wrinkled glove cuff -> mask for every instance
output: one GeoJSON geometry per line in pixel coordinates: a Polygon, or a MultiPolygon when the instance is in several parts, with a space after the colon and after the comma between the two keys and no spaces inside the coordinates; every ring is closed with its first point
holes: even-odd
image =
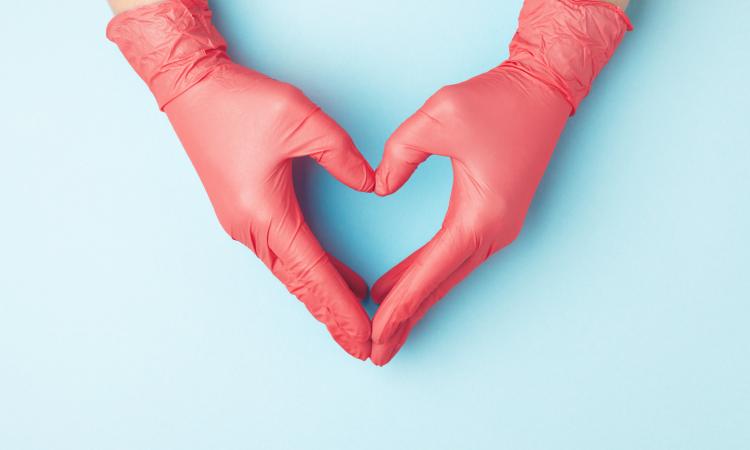
{"type": "Polygon", "coordinates": [[[147,84],[156,98],[161,110],[172,100],[186,91],[223,64],[229,61],[226,51],[227,47],[226,42],[211,22],[212,15],[207,0],[166,0],[161,2],[126,11],[114,17],[107,27],[107,37],[118,45],[120,49],[133,68],[147,84]]]}
{"type": "Polygon", "coordinates": [[[510,58],[502,65],[516,67],[560,92],[571,106],[571,115],[575,114],[577,107],[590,90],[593,81],[612,56],[626,32],[632,30],[632,25],[624,11],[611,3],[598,0],[525,0],[519,19],[519,27],[510,45],[510,58]]]}

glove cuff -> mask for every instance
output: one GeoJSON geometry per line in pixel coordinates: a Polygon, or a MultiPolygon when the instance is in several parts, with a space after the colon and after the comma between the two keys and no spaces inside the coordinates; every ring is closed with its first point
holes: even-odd
{"type": "Polygon", "coordinates": [[[598,0],[525,0],[519,19],[519,27],[510,45],[510,57],[503,65],[512,66],[525,72],[561,92],[572,108],[571,115],[575,114],[578,105],[589,92],[594,79],[609,60],[621,41],[626,31],[632,30],[632,25],[624,11],[611,3],[598,0]]]}
{"type": "Polygon", "coordinates": [[[229,61],[226,42],[211,22],[212,15],[207,0],[167,0],[133,9],[119,14],[112,19],[107,28],[107,38],[116,43],[133,68],[146,83],[156,98],[161,110],[172,100],[186,91],[204,78],[218,67],[229,61]]]}

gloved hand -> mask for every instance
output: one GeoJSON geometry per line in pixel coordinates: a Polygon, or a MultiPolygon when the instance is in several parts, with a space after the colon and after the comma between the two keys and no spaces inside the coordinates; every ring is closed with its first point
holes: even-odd
{"type": "Polygon", "coordinates": [[[373,299],[382,303],[373,320],[373,346],[371,358],[375,364],[385,365],[402,346],[412,328],[437,301],[491,255],[511,243],[519,234],[528,208],[568,117],[588,92],[593,80],[612,55],[630,24],[624,13],[609,3],[587,0],[526,0],[520,16],[518,30],[510,46],[510,58],[495,69],[462,83],[442,88],[414,115],[401,125],[386,144],[383,160],[376,172],[376,194],[388,195],[398,190],[425,159],[432,154],[451,157],[454,176],[448,211],[442,226],[433,239],[380,278],[372,288],[373,299]]]}
{"type": "Polygon", "coordinates": [[[134,68],[150,87],[160,106],[167,114],[203,183],[221,224],[230,236],[248,246],[327,328],[335,340],[353,356],[365,360],[370,354],[370,320],[359,301],[367,295],[367,285],[357,274],[323,250],[306,223],[297,201],[292,180],[292,158],[311,156],[341,182],[357,190],[370,193],[374,187],[374,173],[345,131],[294,87],[233,63],[227,58],[225,41],[211,23],[211,14],[206,0],[167,0],[162,2],[128,11],[115,17],[108,28],[108,37],[116,43],[134,68]]]}

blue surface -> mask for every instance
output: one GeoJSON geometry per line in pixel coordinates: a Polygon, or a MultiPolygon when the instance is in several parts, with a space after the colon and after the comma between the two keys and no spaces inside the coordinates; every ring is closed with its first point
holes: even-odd
{"type": "MultiPolygon", "coordinates": [[[[383,370],[347,357],[249,252],[223,235],[199,182],[166,121],[143,85],[103,33],[110,14],[103,0],[89,4],[40,0],[3,6],[0,130],[3,138],[0,189],[0,444],[1,450],[384,449],[642,450],[750,449],[750,235],[750,150],[748,53],[750,2],[634,0],[630,11],[635,27],[566,131],[537,196],[520,240],[483,266],[431,312],[395,360],[383,370]]],[[[390,132],[437,88],[491,68],[505,57],[521,1],[306,1],[216,0],[217,21],[238,60],[300,86],[347,129],[374,165],[390,132]]],[[[451,177],[448,161],[433,159],[396,195],[385,200],[348,191],[311,163],[299,164],[299,181],[310,220],[327,247],[371,281],[431,236],[445,212],[451,177]]]]}

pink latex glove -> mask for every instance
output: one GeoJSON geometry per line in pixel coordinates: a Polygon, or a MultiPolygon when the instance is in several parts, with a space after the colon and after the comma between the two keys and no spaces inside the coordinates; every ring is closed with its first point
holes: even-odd
{"type": "Polygon", "coordinates": [[[374,187],[374,173],[345,131],[294,87],[233,63],[227,57],[225,41],[211,23],[211,15],[206,0],[169,0],[129,11],[115,17],[108,28],[108,37],[118,45],[130,63],[152,90],[160,106],[167,114],[203,183],[221,224],[230,236],[248,246],[328,329],[335,340],[353,356],[365,360],[370,354],[370,320],[360,303],[367,293],[367,287],[362,278],[322,249],[306,223],[295,195],[292,176],[292,158],[311,156],[341,182],[357,190],[370,193],[374,187]]]}
{"type": "Polygon", "coordinates": [[[371,358],[376,365],[386,364],[402,346],[412,328],[437,301],[491,255],[511,243],[519,234],[528,208],[565,124],[589,89],[593,80],[612,55],[630,24],[623,11],[608,3],[592,1],[555,0],[526,0],[520,16],[518,30],[510,46],[510,58],[498,67],[465,82],[441,89],[414,115],[401,125],[386,144],[383,160],[376,172],[376,194],[387,195],[397,191],[407,180],[420,163],[432,154],[451,157],[454,178],[448,211],[442,227],[432,240],[381,277],[372,288],[373,299],[382,303],[373,320],[373,346],[371,358]]]}

